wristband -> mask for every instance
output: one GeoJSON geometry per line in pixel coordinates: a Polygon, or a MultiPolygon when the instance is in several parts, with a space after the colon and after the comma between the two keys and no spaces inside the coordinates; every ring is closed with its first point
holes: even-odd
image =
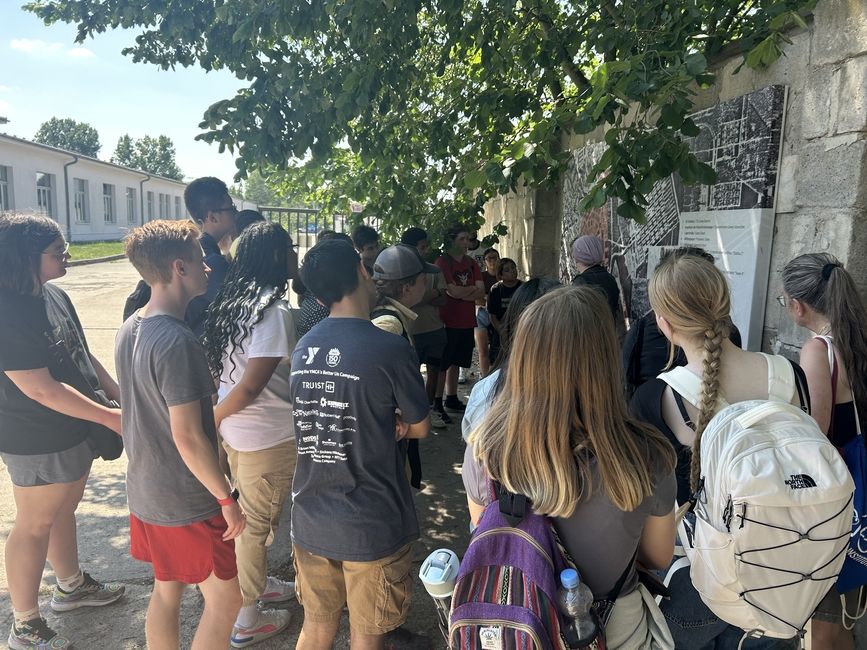
{"type": "Polygon", "coordinates": [[[229,506],[238,501],[239,497],[239,490],[236,488],[230,492],[229,496],[223,499],[217,499],[218,504],[222,507],[229,506]]]}

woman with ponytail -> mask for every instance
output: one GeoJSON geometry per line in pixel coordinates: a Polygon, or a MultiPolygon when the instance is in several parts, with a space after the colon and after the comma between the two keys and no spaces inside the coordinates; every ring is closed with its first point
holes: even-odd
{"type": "MultiPolygon", "coordinates": [[[[670,446],[658,432],[628,417],[622,392],[613,319],[602,295],[590,287],[562,287],[535,300],[521,315],[512,341],[504,384],[480,425],[469,435],[478,467],[511,492],[527,496],[536,513],[551,517],[559,538],[580,569],[582,577],[597,599],[610,595],[621,576],[627,576],[605,630],[609,649],[671,648],[671,639],[654,602],[637,578],[636,559],[651,569],[667,566],[674,550],[674,456],[670,446]]],[[[480,504],[486,500],[476,481],[465,481],[470,499],[480,504]]]]}
{"type": "MultiPolygon", "coordinates": [[[[730,294],[726,279],[713,263],[686,250],[674,251],[662,260],[649,282],[649,296],[659,329],[670,342],[669,366],[675,358],[675,346],[682,349],[687,361],[685,368],[676,368],[642,385],[633,397],[632,410],[644,420],[655,425],[674,444],[678,457],[678,504],[684,506],[697,491],[700,469],[700,446],[702,434],[713,416],[726,405],[748,400],[776,399],[800,405],[794,373],[802,371],[781,358],[741,350],[728,339],[732,327],[730,294]],[[676,393],[670,384],[677,384],[692,389],[676,393]]],[[[794,641],[773,639],[742,639],[745,632],[718,619],[704,604],[690,581],[688,570],[679,570],[672,575],[669,586],[672,596],[662,607],[678,649],[733,648],[757,649],[792,647],[794,641]]]]}
{"type": "MultiPolygon", "coordinates": [[[[867,394],[867,312],[851,276],[834,256],[824,253],[811,253],[798,256],[788,263],[783,270],[784,294],[779,300],[795,323],[811,332],[814,336],[802,347],[800,360],[806,375],[812,401],[812,415],[835,446],[842,448],[857,435],[859,422],[867,422],[864,399],[867,394]],[[833,368],[829,351],[833,354],[833,368]]],[[[833,587],[817,609],[812,621],[812,649],[817,650],[849,650],[854,648],[853,635],[843,624],[843,606],[849,611],[858,609],[858,591],[847,593],[843,602],[837,589],[833,587]]]]}
{"type": "Polygon", "coordinates": [[[284,609],[257,609],[257,602],[265,604],[289,600],[295,596],[294,584],[267,576],[266,548],[272,541],[283,503],[291,488],[296,453],[289,385],[290,358],[296,343],[295,326],[284,296],[288,282],[298,274],[298,261],[291,238],[279,224],[260,220],[248,226],[239,237],[236,255],[220,291],[208,311],[204,340],[208,361],[218,386],[218,402],[214,410],[215,421],[223,443],[241,506],[247,516],[247,528],[234,542],[243,603],[233,630],[231,644],[236,648],[247,646],[279,633],[290,624],[289,611],[284,609]]]}

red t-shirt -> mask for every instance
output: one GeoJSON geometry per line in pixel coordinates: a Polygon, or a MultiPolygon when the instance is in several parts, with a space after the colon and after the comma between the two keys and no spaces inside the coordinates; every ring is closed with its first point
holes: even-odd
{"type": "MultiPolygon", "coordinates": [[[[451,255],[447,254],[438,258],[435,263],[441,270],[447,284],[453,284],[461,287],[472,286],[481,281],[481,273],[479,265],[471,258],[465,255],[461,261],[457,261],[451,255]]],[[[452,328],[474,328],[476,324],[475,301],[456,299],[448,295],[447,304],[440,308],[440,316],[445,326],[452,328]]]]}

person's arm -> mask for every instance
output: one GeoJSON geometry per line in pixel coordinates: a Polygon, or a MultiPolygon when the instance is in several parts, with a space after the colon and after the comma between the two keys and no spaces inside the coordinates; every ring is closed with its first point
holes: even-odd
{"type": "Polygon", "coordinates": [[[408,428],[406,434],[402,437],[409,439],[422,439],[428,436],[430,429],[430,417],[428,414],[424,419],[419,422],[412,424],[407,424],[408,428]]]}
{"type": "Polygon", "coordinates": [[[243,410],[255,401],[267,385],[283,357],[258,357],[249,359],[241,378],[221,402],[217,404],[214,410],[215,421],[218,429],[224,419],[243,410]]]}
{"type": "Polygon", "coordinates": [[[500,319],[502,308],[500,285],[495,285],[488,294],[487,305],[487,309],[490,317],[491,323],[497,332],[501,334],[502,323],[500,319]]]}
{"type": "Polygon", "coordinates": [[[426,291],[421,301],[422,304],[440,307],[447,304],[447,295],[444,289],[434,288],[426,291]]]}
{"type": "Polygon", "coordinates": [[[118,385],[116,381],[107,371],[97,358],[92,353],[88,355],[97,374],[100,387],[104,390],[107,396],[111,399],[118,402],[120,401],[120,393],[118,385]]]}
{"type": "Polygon", "coordinates": [[[120,409],[108,408],[89,399],[73,388],[54,379],[47,368],[26,370],[5,371],[7,376],[25,396],[48,408],[68,416],[97,423],[111,429],[117,433],[121,434],[121,422],[120,409]]]}
{"type": "MultiPolygon", "coordinates": [[[[230,497],[232,490],[228,480],[220,468],[216,452],[204,432],[201,416],[201,402],[195,401],[168,407],[172,436],[178,451],[188,469],[213,496],[217,500],[224,500],[230,497]]],[[[220,506],[228,526],[223,538],[225,540],[234,539],[242,532],[245,526],[244,517],[237,502],[233,500],[229,505],[220,506]]]]}
{"type": "Polygon", "coordinates": [[[478,525],[479,520],[484,512],[486,506],[477,503],[469,496],[467,497],[468,509],[471,523],[474,527],[478,525]]]}
{"type": "MultiPolygon", "coordinates": [[[[800,356],[800,365],[806,376],[809,393],[811,400],[811,415],[815,420],[822,431],[827,434],[830,426],[833,405],[832,388],[831,384],[832,376],[828,356],[828,348],[821,339],[815,338],[809,341],[803,346],[800,356]]],[[[798,398],[796,394],[793,403],[797,403],[798,398]]]]}
{"type": "Polygon", "coordinates": [[[483,300],[485,297],[485,292],[484,283],[480,280],[475,283],[475,294],[478,300],[483,300]]]}
{"type": "Polygon", "coordinates": [[[646,520],[639,544],[637,560],[647,568],[659,570],[667,568],[670,564],[673,556],[675,543],[675,512],[673,508],[669,514],[662,516],[649,516],[646,520]]]}
{"type": "Polygon", "coordinates": [[[475,286],[461,286],[454,284],[447,284],[447,291],[448,295],[456,299],[474,301],[477,292],[475,286]]]}

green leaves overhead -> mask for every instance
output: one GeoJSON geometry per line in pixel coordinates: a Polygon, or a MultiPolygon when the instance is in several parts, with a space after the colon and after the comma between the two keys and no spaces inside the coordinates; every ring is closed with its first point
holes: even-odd
{"type": "Polygon", "coordinates": [[[690,120],[695,89],[715,80],[707,62],[737,42],[749,67],[769,66],[782,54],[789,29],[803,27],[803,16],[816,0],[642,0],[638,3],[608,0],[308,0],[277,2],[262,0],[164,0],[135,3],[124,0],[42,0],[25,5],[49,24],[59,21],[77,24],[79,41],[116,27],[136,29],[140,33],[127,55],[166,68],[197,65],[206,70],[227,69],[244,85],[237,93],[204,109],[200,138],[237,154],[238,179],[259,169],[288,196],[304,196],[332,211],[347,211],[350,199],[364,204],[366,214],[381,216],[384,230],[393,233],[412,223],[436,229],[454,219],[478,220],[484,200],[522,185],[545,186],[555,183],[570,157],[561,147],[566,134],[600,131],[609,147],[594,171],[594,187],[582,206],[588,210],[615,196],[625,217],[641,220],[652,183],[676,171],[688,182],[712,182],[713,171],[690,155],[683,139],[699,135],[700,127],[690,120]]]}

